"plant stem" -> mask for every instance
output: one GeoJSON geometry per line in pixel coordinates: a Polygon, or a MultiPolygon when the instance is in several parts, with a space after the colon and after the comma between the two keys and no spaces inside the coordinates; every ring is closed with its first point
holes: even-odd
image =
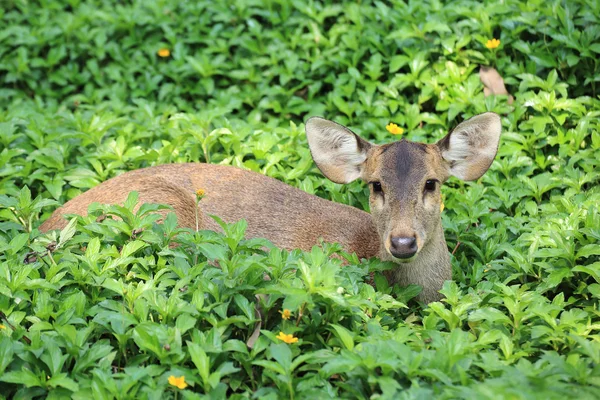
{"type": "Polygon", "coordinates": [[[290,399],[293,400],[294,400],[294,393],[292,383],[292,378],[290,375],[288,382],[288,386],[290,393],[290,399]]]}
{"type": "Polygon", "coordinates": [[[196,232],[200,231],[199,230],[199,223],[198,208],[199,202],[200,201],[196,200],[195,217],[196,228],[196,232]]]}

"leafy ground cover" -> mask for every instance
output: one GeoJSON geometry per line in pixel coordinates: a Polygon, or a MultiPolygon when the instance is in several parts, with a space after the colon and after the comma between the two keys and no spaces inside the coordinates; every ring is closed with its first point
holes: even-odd
{"type": "Polygon", "coordinates": [[[347,2],[291,1],[183,2],[47,1],[7,1],[0,11],[0,309],[0,397],[12,398],[350,398],[597,398],[600,388],[600,171],[599,99],[600,7],[594,0],[506,2],[436,1],[347,2]],[[359,183],[340,187],[324,179],[312,164],[302,124],[308,115],[322,115],[353,127],[357,133],[377,142],[396,140],[384,128],[389,121],[399,125],[408,139],[433,142],[466,117],[489,110],[502,114],[504,131],[499,154],[490,171],[475,184],[452,180],[445,186],[443,220],[455,277],[442,289],[447,299],[425,306],[412,300],[417,289],[391,287],[378,275],[375,288],[365,283],[369,273],[386,267],[380,263],[343,254],[349,265],[328,257],[340,248],[327,244],[308,253],[263,250],[267,241],[244,239],[244,221],[223,228],[225,233],[179,231],[173,217],[158,225],[149,205],[134,213],[135,194],[123,206],[94,209],[89,217],[74,219],[64,231],[43,236],[36,228],[60,204],[118,173],[150,165],[194,161],[230,164],[256,170],[323,197],[367,209],[369,192],[359,183]],[[516,100],[485,95],[477,72],[482,64],[496,67],[516,100]],[[122,217],[120,222],[96,218],[105,212],[122,217]],[[499,48],[485,48],[490,38],[500,39],[499,48]]]}

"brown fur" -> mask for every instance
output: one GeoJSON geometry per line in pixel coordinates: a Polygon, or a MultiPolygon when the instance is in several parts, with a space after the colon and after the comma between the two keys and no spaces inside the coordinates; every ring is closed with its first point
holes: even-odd
{"type": "MultiPolygon", "coordinates": [[[[192,163],[163,165],[132,171],[111,179],[69,201],[40,226],[41,231],[63,228],[68,223],[63,214],[86,215],[88,206],[94,202],[113,204],[123,203],[130,191],[138,191],[140,202],[168,204],[174,208],[180,226],[195,228],[195,191],[202,188],[206,194],[200,204],[201,214],[215,214],[230,224],[244,218],[248,221],[247,237],[265,237],[281,248],[310,250],[321,238],[328,242],[339,242],[347,251],[356,253],[359,257],[366,258],[377,256],[379,249],[378,238],[369,214],[355,208],[325,200],[261,174],[228,166],[192,163]]],[[[212,219],[204,216],[201,228],[217,230],[217,226],[212,219]]]]}
{"type": "Polygon", "coordinates": [[[379,234],[383,241],[383,247],[379,256],[382,260],[396,261],[390,252],[390,237],[411,237],[416,235],[418,252],[413,260],[401,262],[398,268],[384,273],[391,282],[411,283],[423,286],[423,291],[418,298],[427,302],[437,300],[441,297],[438,292],[445,280],[451,279],[451,266],[440,218],[440,184],[433,193],[425,193],[423,189],[427,179],[435,179],[442,183],[449,177],[437,145],[427,145],[403,140],[389,145],[372,147],[362,178],[368,182],[379,181],[383,188],[383,196],[372,191],[370,201],[371,213],[379,234]]]}

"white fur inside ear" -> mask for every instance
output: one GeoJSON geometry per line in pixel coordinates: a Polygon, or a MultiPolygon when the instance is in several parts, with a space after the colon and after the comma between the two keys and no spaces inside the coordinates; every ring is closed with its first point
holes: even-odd
{"type": "Polygon", "coordinates": [[[487,171],[493,160],[497,152],[501,130],[501,121],[499,115],[490,112],[478,115],[458,125],[449,135],[449,139],[441,149],[443,158],[451,164],[450,173],[455,176],[464,180],[472,180],[477,179],[487,171]]]}
{"type": "Polygon", "coordinates": [[[319,168],[327,178],[337,183],[348,183],[360,177],[362,172],[362,167],[367,157],[367,148],[361,148],[358,137],[348,129],[334,122],[317,117],[313,117],[306,122],[306,132],[309,145],[313,159],[319,168]]]}

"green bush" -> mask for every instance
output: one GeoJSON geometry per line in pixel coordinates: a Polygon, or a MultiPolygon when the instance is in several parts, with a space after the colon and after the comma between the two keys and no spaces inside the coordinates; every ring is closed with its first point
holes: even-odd
{"type": "Polygon", "coordinates": [[[24,1],[8,0],[0,10],[0,292],[0,397],[12,398],[334,398],[597,398],[600,388],[600,102],[596,87],[599,75],[600,9],[594,0],[474,2],[469,1],[347,2],[267,0],[225,2],[207,1],[24,1]],[[37,227],[57,206],[117,174],[146,166],[191,161],[229,164],[258,171],[325,198],[368,209],[368,190],[360,182],[342,186],[327,181],[313,165],[302,125],[308,115],[322,115],[348,125],[365,138],[381,143],[393,140],[384,127],[393,120],[410,140],[434,142],[461,120],[488,110],[502,114],[503,134],[498,155],[489,172],[475,184],[451,179],[444,188],[443,222],[453,265],[453,281],[444,285],[444,301],[424,306],[413,300],[419,288],[390,287],[378,273],[390,265],[342,253],[336,244],[323,244],[309,253],[281,251],[262,239],[244,239],[245,222],[223,226],[225,234],[180,230],[172,215],[159,225],[151,212],[160,206],[144,206],[134,213],[135,193],[124,205],[93,208],[89,216],[76,218],[61,232],[41,235],[37,227]],[[496,67],[516,101],[509,105],[506,97],[485,97],[478,73],[480,64],[496,67]],[[501,47],[489,51],[484,44],[493,37],[501,39],[501,47]],[[188,386],[179,390],[168,377],[183,377],[188,386]],[[100,221],[100,214],[112,214],[122,219],[100,221]],[[286,344],[280,331],[299,340],[286,344]],[[374,271],[376,287],[366,283],[374,271]]]}

